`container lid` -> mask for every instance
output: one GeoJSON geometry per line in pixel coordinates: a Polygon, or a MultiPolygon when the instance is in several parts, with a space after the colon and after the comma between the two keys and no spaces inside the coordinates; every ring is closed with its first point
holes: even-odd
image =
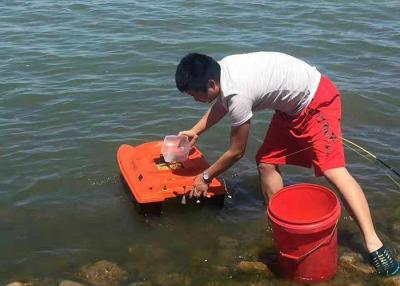
{"type": "Polygon", "coordinates": [[[268,212],[275,219],[288,224],[300,224],[298,225],[317,223],[328,219],[340,213],[340,204],[335,194],[327,188],[322,186],[311,184],[296,184],[283,188],[271,197],[269,201],[268,212]]]}

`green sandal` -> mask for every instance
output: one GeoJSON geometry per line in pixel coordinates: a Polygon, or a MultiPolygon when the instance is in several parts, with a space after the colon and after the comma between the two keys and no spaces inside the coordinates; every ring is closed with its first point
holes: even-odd
{"type": "Polygon", "coordinates": [[[396,261],[391,252],[384,246],[381,247],[381,248],[371,253],[370,252],[370,257],[371,263],[376,269],[378,274],[382,276],[387,276],[387,277],[396,275],[400,273],[400,262],[396,261]]]}

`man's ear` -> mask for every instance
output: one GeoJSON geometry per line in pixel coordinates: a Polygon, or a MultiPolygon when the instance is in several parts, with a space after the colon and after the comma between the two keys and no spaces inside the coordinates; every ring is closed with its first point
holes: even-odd
{"type": "Polygon", "coordinates": [[[216,82],[212,79],[211,78],[208,82],[208,88],[215,89],[216,87],[216,82]]]}
{"type": "Polygon", "coordinates": [[[211,91],[212,94],[216,96],[217,95],[220,93],[220,87],[219,83],[214,80],[213,81],[212,79],[208,81],[208,90],[211,91]]]}

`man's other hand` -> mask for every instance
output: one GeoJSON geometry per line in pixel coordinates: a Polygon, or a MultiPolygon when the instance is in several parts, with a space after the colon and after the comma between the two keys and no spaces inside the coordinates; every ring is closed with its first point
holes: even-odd
{"type": "Polygon", "coordinates": [[[194,146],[197,141],[199,136],[192,130],[185,130],[187,131],[182,131],[177,134],[180,136],[187,136],[190,142],[190,145],[191,147],[194,146]]]}
{"type": "Polygon", "coordinates": [[[193,189],[190,193],[189,196],[190,198],[194,196],[195,197],[197,198],[201,196],[207,197],[207,192],[209,188],[208,184],[204,181],[203,176],[203,174],[200,174],[196,176],[193,183],[193,189]]]}

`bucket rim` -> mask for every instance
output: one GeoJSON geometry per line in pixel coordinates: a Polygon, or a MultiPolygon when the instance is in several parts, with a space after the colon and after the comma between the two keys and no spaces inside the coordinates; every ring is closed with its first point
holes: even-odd
{"type": "Polygon", "coordinates": [[[340,204],[338,199],[335,193],[327,187],[316,184],[306,183],[297,183],[283,188],[276,193],[270,198],[267,211],[269,217],[276,222],[281,222],[287,226],[291,224],[294,228],[303,226],[306,227],[315,224],[324,224],[324,222],[329,223],[333,219],[337,219],[340,214],[340,204]],[[336,205],[332,209],[331,211],[318,218],[314,219],[304,220],[301,222],[294,222],[288,219],[286,219],[278,215],[274,212],[274,208],[271,208],[271,205],[274,199],[286,192],[287,192],[300,187],[304,187],[316,189],[320,191],[324,191],[330,195],[336,201],[336,205]]]}

